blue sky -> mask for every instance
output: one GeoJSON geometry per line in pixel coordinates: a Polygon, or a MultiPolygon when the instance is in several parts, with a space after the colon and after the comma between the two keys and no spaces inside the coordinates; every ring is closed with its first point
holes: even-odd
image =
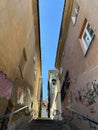
{"type": "Polygon", "coordinates": [[[43,86],[43,99],[46,99],[47,97],[47,93],[48,77],[48,70],[56,69],[55,68],[55,62],[57,46],[59,37],[60,28],[62,16],[64,3],[64,0],[39,0],[40,19],[40,26],[41,42],[41,47],[42,63],[42,70],[43,86]]]}

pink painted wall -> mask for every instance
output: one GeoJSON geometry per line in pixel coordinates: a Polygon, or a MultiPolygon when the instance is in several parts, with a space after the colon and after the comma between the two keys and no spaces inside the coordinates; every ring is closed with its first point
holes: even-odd
{"type": "MultiPolygon", "coordinates": [[[[64,54],[62,57],[61,67],[63,68],[63,72],[62,76],[61,85],[62,85],[66,71],[69,70],[69,74],[71,82],[70,87],[70,89],[68,90],[64,100],[62,103],[64,113],[65,111],[65,115],[66,113],[65,107],[69,105],[74,109],[88,116],[92,119],[96,119],[94,120],[98,121],[98,85],[95,92],[93,88],[92,87],[92,83],[95,79],[97,85],[98,83],[98,17],[96,14],[97,11],[98,13],[98,1],[86,0],[77,0],[78,3],[80,8],[76,23],[76,25],[74,26],[71,19],[70,20],[69,27],[66,40],[65,43],[64,50],[64,54]],[[89,23],[92,27],[94,31],[95,35],[95,36],[91,44],[86,56],[84,56],[83,51],[80,44],[79,40],[79,36],[82,28],[83,23],[86,17],[89,23]],[[87,90],[87,85],[89,82],[89,87],[87,90]]],[[[90,130],[89,124],[87,121],[83,120],[78,120],[77,117],[74,116],[74,123],[79,126],[84,130],[90,130]]]]}

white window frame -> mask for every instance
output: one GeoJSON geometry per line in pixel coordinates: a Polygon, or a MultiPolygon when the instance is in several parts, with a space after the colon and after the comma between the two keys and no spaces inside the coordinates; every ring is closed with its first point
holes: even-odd
{"type": "Polygon", "coordinates": [[[72,20],[73,25],[77,24],[76,23],[79,12],[79,6],[77,2],[75,1],[74,5],[73,14],[71,18],[72,20]],[[78,5],[78,9],[77,7],[78,5]]]}
{"type": "Polygon", "coordinates": [[[83,51],[85,56],[87,52],[91,43],[92,43],[92,41],[95,35],[93,30],[91,26],[88,22],[87,20],[87,22],[83,32],[81,39],[81,41],[83,45],[83,51]],[[88,30],[87,31],[87,26],[89,25],[93,32],[92,37],[90,34],[88,30]],[[84,36],[86,33],[86,38],[84,40],[84,36]]]}

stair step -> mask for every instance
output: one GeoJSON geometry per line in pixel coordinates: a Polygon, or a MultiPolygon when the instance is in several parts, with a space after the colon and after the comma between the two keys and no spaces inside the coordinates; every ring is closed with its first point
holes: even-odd
{"type": "Polygon", "coordinates": [[[74,125],[70,123],[68,124],[63,124],[63,122],[61,121],[52,120],[48,119],[49,120],[45,119],[39,119],[35,120],[32,120],[30,123],[26,122],[23,124],[17,129],[15,130],[81,130],[79,129],[74,125]]]}

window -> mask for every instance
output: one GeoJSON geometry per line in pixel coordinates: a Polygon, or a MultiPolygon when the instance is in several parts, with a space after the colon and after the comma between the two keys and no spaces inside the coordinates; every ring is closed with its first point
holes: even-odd
{"type": "Polygon", "coordinates": [[[27,60],[27,58],[25,48],[23,50],[23,56],[25,60],[26,62],[27,60]]]}
{"type": "Polygon", "coordinates": [[[37,69],[34,69],[34,80],[36,80],[37,73],[37,69]]]}
{"type": "Polygon", "coordinates": [[[85,19],[83,28],[81,33],[80,34],[80,41],[84,55],[86,55],[88,49],[95,35],[93,30],[91,26],[86,19],[85,19]]]}
{"type": "Polygon", "coordinates": [[[23,52],[20,62],[19,67],[18,65],[20,72],[22,79],[23,77],[23,71],[25,64],[27,60],[27,58],[25,49],[24,47],[23,52]]]}
{"type": "Polygon", "coordinates": [[[79,11],[79,6],[75,0],[73,7],[72,15],[71,19],[72,17],[72,22],[74,26],[76,23],[79,11]]]}
{"type": "Polygon", "coordinates": [[[52,79],[52,84],[55,85],[56,85],[56,79],[52,79]]]}
{"type": "Polygon", "coordinates": [[[36,61],[36,57],[34,55],[33,60],[34,65],[36,61]]]}
{"type": "Polygon", "coordinates": [[[65,75],[65,78],[62,85],[61,94],[61,100],[63,101],[66,94],[67,89],[69,88],[70,82],[69,72],[68,69],[65,75]]]}

